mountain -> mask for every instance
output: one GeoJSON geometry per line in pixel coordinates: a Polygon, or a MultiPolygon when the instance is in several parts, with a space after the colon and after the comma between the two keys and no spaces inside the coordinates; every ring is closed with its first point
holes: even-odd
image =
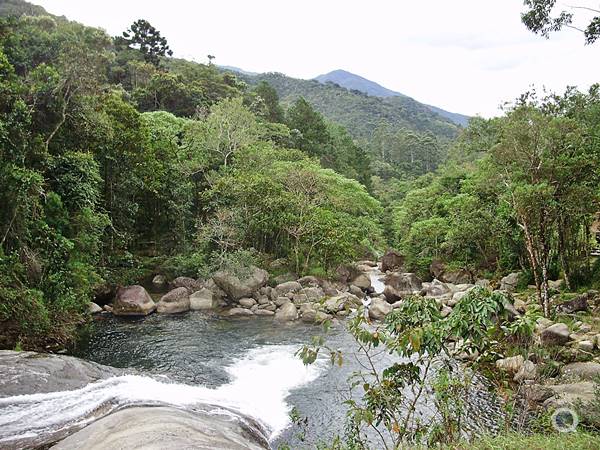
{"type": "MultiPolygon", "coordinates": [[[[324,83],[330,82],[346,88],[350,90],[356,90],[367,94],[371,96],[382,97],[409,97],[404,94],[391,90],[382,86],[377,83],[352,73],[342,70],[336,70],[316,77],[315,80],[324,83]]],[[[450,120],[458,125],[467,126],[470,118],[471,117],[457,113],[449,112],[437,107],[429,105],[423,105],[434,112],[450,120]]]]}
{"type": "Polygon", "coordinates": [[[456,136],[460,127],[451,120],[431,110],[431,108],[406,96],[389,96],[385,97],[370,95],[360,90],[351,90],[332,82],[322,83],[315,79],[307,80],[292,78],[280,73],[267,73],[255,75],[249,75],[235,70],[238,77],[250,85],[254,85],[263,80],[269,83],[277,92],[282,103],[287,106],[291,104],[299,97],[303,97],[328,119],[347,128],[354,138],[365,141],[370,140],[374,131],[380,123],[386,122],[394,129],[404,128],[423,133],[428,132],[445,139],[450,139],[456,136]]]}
{"type": "Polygon", "coordinates": [[[332,82],[350,90],[357,90],[365,93],[371,96],[382,97],[402,96],[407,97],[404,95],[386,88],[374,82],[362,77],[346,71],[340,69],[315,77],[314,79],[322,83],[332,82]]]}

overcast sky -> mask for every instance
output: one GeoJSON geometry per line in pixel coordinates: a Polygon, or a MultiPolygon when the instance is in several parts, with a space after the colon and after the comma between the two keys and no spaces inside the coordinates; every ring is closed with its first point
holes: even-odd
{"type": "MultiPolygon", "coordinates": [[[[208,54],[216,55],[215,64],[235,66],[253,72],[278,71],[297,78],[311,78],[335,69],[345,69],[424,102],[455,112],[488,116],[497,115],[499,104],[513,99],[533,85],[561,91],[568,85],[576,85],[583,89],[600,80],[600,43],[585,47],[582,34],[573,30],[565,30],[548,40],[531,34],[520,22],[522,0],[242,0],[198,1],[106,0],[102,1],[64,0],[33,0],[51,13],[104,29],[113,36],[119,34],[138,18],[145,18],[167,38],[175,56],[206,63],[208,54]]],[[[581,0],[578,4],[595,5],[600,2],[581,0]]]]}

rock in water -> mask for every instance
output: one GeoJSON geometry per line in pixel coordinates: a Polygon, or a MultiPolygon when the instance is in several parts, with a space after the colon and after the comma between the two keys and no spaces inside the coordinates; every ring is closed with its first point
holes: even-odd
{"type": "Polygon", "coordinates": [[[212,279],[218,287],[224,291],[230,300],[235,301],[245,297],[252,297],[252,294],[257,291],[267,283],[268,279],[268,273],[264,270],[252,267],[249,275],[241,279],[234,275],[225,271],[221,271],[214,274],[212,279]]]}
{"type": "Polygon", "coordinates": [[[392,306],[387,302],[377,298],[373,298],[368,310],[370,318],[377,320],[382,320],[388,314],[393,310],[392,306]]]}
{"type": "Polygon", "coordinates": [[[367,290],[371,288],[371,282],[370,277],[363,273],[361,274],[360,274],[355,278],[351,281],[351,284],[363,290],[367,290]]]}
{"type": "Polygon", "coordinates": [[[170,314],[177,313],[186,312],[190,310],[190,301],[188,291],[185,287],[179,287],[165,294],[160,300],[157,306],[157,312],[170,314]]]}
{"type": "Polygon", "coordinates": [[[275,316],[275,320],[282,321],[292,321],[298,319],[298,314],[296,306],[293,303],[289,302],[284,304],[276,311],[275,316]]]}
{"type": "Polygon", "coordinates": [[[209,310],[217,307],[218,302],[213,292],[206,288],[204,288],[195,292],[189,297],[191,310],[209,310]]]}
{"type": "Polygon", "coordinates": [[[270,448],[267,440],[257,424],[250,425],[240,418],[232,419],[232,414],[212,414],[204,412],[191,412],[169,407],[135,407],[115,412],[91,424],[60,442],[53,448],[58,450],[73,449],[99,450],[126,449],[211,449],[263,450],[270,448]]]}
{"type": "Polygon", "coordinates": [[[18,352],[7,350],[0,350],[0,398],[18,395],[43,393],[79,389],[93,382],[115,376],[124,374],[123,370],[100,365],[69,356],[46,354],[31,352],[18,352]]]}
{"type": "Polygon", "coordinates": [[[137,285],[122,287],[118,289],[113,305],[113,314],[119,316],[141,316],[150,314],[156,309],[156,305],[145,289],[141,286],[137,285]]]}

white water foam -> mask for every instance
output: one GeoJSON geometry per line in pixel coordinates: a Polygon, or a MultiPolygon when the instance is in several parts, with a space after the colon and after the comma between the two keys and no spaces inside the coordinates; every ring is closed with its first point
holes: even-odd
{"type": "Polygon", "coordinates": [[[230,383],[214,388],[161,382],[149,377],[131,375],[116,377],[90,384],[78,390],[0,398],[0,443],[7,443],[25,435],[54,432],[66,426],[85,423],[93,412],[107,404],[122,405],[153,402],[182,407],[204,404],[215,405],[214,413],[223,413],[222,408],[228,408],[252,417],[264,425],[270,433],[270,439],[274,438],[290,424],[289,413],[291,408],[285,401],[291,390],[315,380],[327,366],[321,362],[306,367],[295,354],[297,346],[271,345],[250,350],[243,358],[237,360],[230,366],[225,368],[231,379],[230,383]]]}

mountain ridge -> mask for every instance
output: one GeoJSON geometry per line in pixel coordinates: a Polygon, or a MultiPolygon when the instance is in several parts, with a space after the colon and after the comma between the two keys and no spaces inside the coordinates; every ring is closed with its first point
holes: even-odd
{"type": "MultiPolygon", "coordinates": [[[[313,79],[323,83],[331,82],[348,89],[360,91],[369,95],[383,98],[399,96],[397,97],[413,98],[405,94],[392,90],[364,77],[342,69],[337,69],[327,73],[318,76],[313,79]]],[[[458,113],[447,111],[439,107],[419,102],[427,107],[434,112],[450,120],[458,125],[466,127],[470,119],[470,116],[458,113]]]]}

